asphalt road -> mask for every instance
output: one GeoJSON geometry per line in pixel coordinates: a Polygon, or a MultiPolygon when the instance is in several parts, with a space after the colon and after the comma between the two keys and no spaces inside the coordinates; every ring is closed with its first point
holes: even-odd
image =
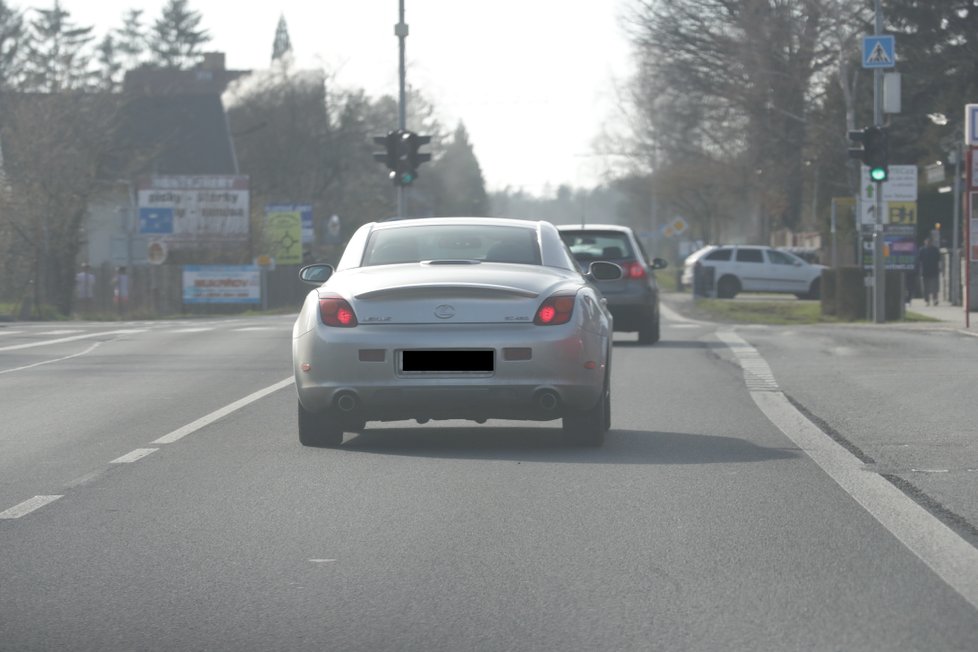
{"type": "Polygon", "coordinates": [[[632,333],[618,336],[614,352],[612,432],[599,450],[569,448],[560,442],[558,422],[527,424],[507,421],[377,424],[335,450],[302,448],[296,439],[288,317],[122,324],[3,324],[0,333],[0,644],[2,650],[741,650],[978,650],[978,568],[974,480],[978,462],[972,405],[976,339],[947,331],[882,327],[761,328],[696,323],[669,312],[661,343],[638,347],[632,333]]]}

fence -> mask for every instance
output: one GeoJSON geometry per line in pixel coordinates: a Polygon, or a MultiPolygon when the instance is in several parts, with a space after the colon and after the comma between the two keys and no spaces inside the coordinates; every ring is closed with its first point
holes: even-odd
{"type": "Polygon", "coordinates": [[[129,300],[122,305],[116,300],[115,291],[116,268],[107,263],[92,270],[96,277],[94,298],[91,306],[83,316],[108,318],[114,316],[133,318],[153,318],[183,315],[212,314],[232,314],[249,310],[263,309],[278,311],[293,309],[297,311],[311,287],[298,280],[299,266],[281,266],[265,273],[265,295],[264,304],[184,304],[183,299],[183,267],[178,265],[154,265],[133,267],[129,272],[129,300]]]}

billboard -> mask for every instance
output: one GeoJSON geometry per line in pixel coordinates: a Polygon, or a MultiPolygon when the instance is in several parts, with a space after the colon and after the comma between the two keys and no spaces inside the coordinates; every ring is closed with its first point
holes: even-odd
{"type": "Polygon", "coordinates": [[[256,304],[261,303],[261,271],[256,265],[185,265],[182,272],[183,304],[232,303],[256,304]]]}
{"type": "Polygon", "coordinates": [[[163,242],[170,250],[200,248],[210,245],[245,244],[249,241],[249,200],[248,177],[244,175],[158,175],[141,179],[137,185],[139,233],[163,242]]]}

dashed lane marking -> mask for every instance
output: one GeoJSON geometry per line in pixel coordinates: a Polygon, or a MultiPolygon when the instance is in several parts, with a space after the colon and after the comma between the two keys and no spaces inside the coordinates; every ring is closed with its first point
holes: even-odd
{"type": "Polygon", "coordinates": [[[0,513],[0,519],[17,519],[38,509],[63,497],[63,495],[38,495],[6,510],[0,513]]]}
{"type": "Polygon", "coordinates": [[[134,450],[129,453],[110,462],[110,464],[114,464],[131,463],[139,460],[159,450],[158,448],[140,448],[134,450]]]}

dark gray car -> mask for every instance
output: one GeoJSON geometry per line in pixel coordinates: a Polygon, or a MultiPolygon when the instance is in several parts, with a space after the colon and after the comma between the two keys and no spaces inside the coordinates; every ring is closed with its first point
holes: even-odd
{"type": "Polygon", "coordinates": [[[557,225],[561,236],[582,269],[586,269],[591,262],[598,260],[616,263],[625,271],[620,280],[595,282],[598,288],[607,301],[607,305],[613,316],[615,331],[638,332],[638,342],[651,345],[660,339],[659,293],[654,271],[667,267],[667,262],[660,258],[649,259],[642,245],[631,228],[618,225],[592,224],[588,225],[557,225]]]}

